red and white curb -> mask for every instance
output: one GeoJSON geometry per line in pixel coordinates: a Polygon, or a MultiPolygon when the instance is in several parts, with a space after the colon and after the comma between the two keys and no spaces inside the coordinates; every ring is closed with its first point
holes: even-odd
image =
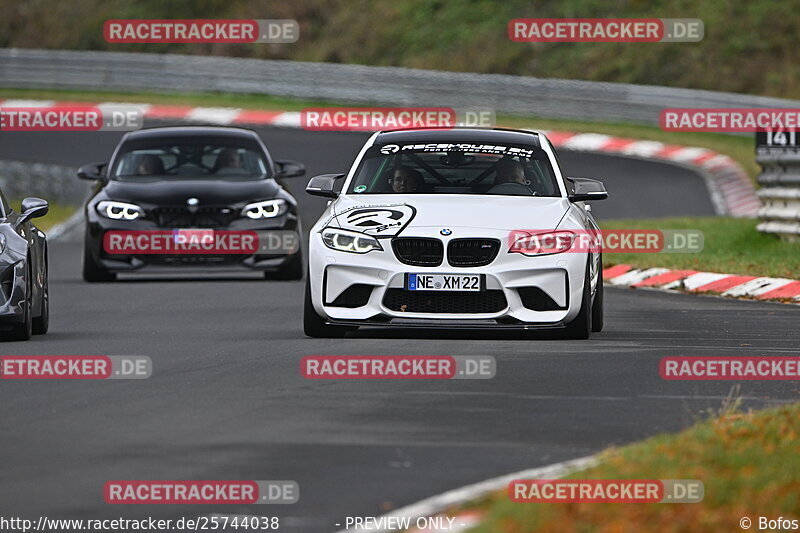
{"type": "MultiPolygon", "coordinates": [[[[658,142],[622,138],[593,133],[579,133],[548,131],[548,136],[555,146],[566,150],[598,152],[652,160],[659,160],[689,167],[698,172],[705,181],[717,214],[741,217],[755,217],[761,205],[749,178],[743,169],[730,157],[704,148],[671,145],[658,142]]],[[[223,125],[266,125],[295,128],[301,128],[301,112],[251,110],[223,107],[199,107],[175,105],[158,105],[111,102],[98,103],[11,99],[0,102],[0,107],[63,107],[76,105],[115,108],[122,106],[139,109],[145,118],[176,120],[223,125]]]]}
{"type": "Polygon", "coordinates": [[[687,270],[673,270],[665,268],[657,268],[637,269],[629,265],[621,264],[603,269],[604,281],[610,285],[635,288],[656,288],[675,291],[718,294],[725,297],[746,298],[761,300],[779,300],[791,303],[800,303],[800,281],[789,279],[725,274],[687,270]]]}
{"type": "MultiPolygon", "coordinates": [[[[377,519],[385,518],[384,523],[391,517],[393,523],[400,519],[409,518],[412,524],[419,518],[445,516],[453,519],[452,527],[445,530],[417,529],[409,529],[406,533],[430,533],[464,531],[475,526],[481,521],[483,514],[476,511],[465,511],[454,514],[445,514],[450,510],[478,500],[492,493],[506,489],[509,483],[517,479],[556,479],[595,466],[598,462],[594,455],[532,469],[525,470],[494,478],[443,493],[383,515],[377,519]]],[[[386,533],[396,530],[381,528],[368,530],[373,533],[386,533]]],[[[352,530],[341,530],[337,533],[347,533],[352,530]]]]}
{"type": "Polygon", "coordinates": [[[547,134],[554,146],[568,150],[598,152],[608,153],[651,160],[659,160],[688,167],[699,172],[706,182],[717,214],[741,217],[755,217],[760,206],[760,201],[756,194],[752,183],[744,170],[731,157],[703,148],[664,144],[660,142],[621,138],[595,133],[574,133],[550,131],[547,134]]]}

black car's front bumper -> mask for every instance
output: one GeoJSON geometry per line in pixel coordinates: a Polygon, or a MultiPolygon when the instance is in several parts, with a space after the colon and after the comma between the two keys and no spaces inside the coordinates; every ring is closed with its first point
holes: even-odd
{"type": "Polygon", "coordinates": [[[86,252],[92,254],[96,262],[111,272],[129,272],[151,267],[201,267],[214,269],[221,268],[241,268],[260,271],[270,271],[279,269],[294,259],[295,255],[300,253],[301,231],[300,223],[295,213],[288,213],[274,219],[259,221],[238,219],[223,227],[184,227],[176,228],[159,226],[148,220],[140,220],[123,222],[104,218],[87,212],[87,222],[85,242],[86,252]],[[297,248],[291,251],[260,250],[255,253],[217,253],[213,251],[196,253],[164,254],[129,254],[108,253],[104,246],[104,237],[107,232],[150,232],[154,231],[165,232],[174,230],[213,230],[219,232],[255,232],[259,235],[280,232],[294,232],[297,237],[297,248]]]}

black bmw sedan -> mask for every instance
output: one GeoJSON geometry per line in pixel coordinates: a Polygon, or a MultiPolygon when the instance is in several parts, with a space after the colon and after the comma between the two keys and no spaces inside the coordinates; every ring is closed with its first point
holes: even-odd
{"type": "Polygon", "coordinates": [[[242,268],[260,271],[269,279],[301,279],[303,274],[300,238],[302,234],[296,201],[281,184],[281,179],[305,174],[304,165],[293,161],[275,161],[255,131],[237,128],[188,126],[150,128],[128,133],[121,140],[108,163],[94,163],[83,166],[78,173],[79,178],[98,181],[98,185],[85,208],[86,228],[82,277],[89,282],[114,280],[118,273],[165,267],[198,267],[203,269],[242,268]]]}

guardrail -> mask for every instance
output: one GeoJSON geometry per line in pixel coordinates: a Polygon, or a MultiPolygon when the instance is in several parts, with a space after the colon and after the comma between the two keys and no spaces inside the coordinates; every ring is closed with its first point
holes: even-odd
{"type": "Polygon", "coordinates": [[[365,104],[371,103],[401,106],[447,106],[457,108],[490,108],[499,113],[569,119],[623,121],[657,125],[662,108],[723,107],[800,107],[800,101],[700,90],[614,83],[551,79],[495,74],[460,73],[403,68],[188,55],[18,49],[0,49],[0,87],[17,88],[251,93],[365,104]]]}
{"type": "Polygon", "coordinates": [[[762,166],[763,172],[759,175],[758,180],[762,187],[757,193],[762,202],[762,206],[758,213],[758,217],[761,221],[757,226],[758,231],[777,234],[785,240],[800,242],[800,149],[796,148],[771,151],[765,151],[757,155],[757,162],[762,166]]]}
{"type": "Polygon", "coordinates": [[[89,183],[79,180],[76,176],[77,169],[72,167],[57,165],[4,160],[0,160],[0,188],[8,200],[19,200],[28,196],[41,197],[53,203],[76,206],[81,205],[90,194],[91,188],[89,183]]]}

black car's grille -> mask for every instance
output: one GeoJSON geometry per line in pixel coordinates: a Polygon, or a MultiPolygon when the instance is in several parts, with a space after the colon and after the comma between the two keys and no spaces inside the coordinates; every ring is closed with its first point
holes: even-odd
{"type": "Polygon", "coordinates": [[[403,289],[388,289],[385,294],[383,302],[384,306],[392,311],[414,313],[474,314],[481,313],[495,313],[504,310],[508,305],[502,290],[489,290],[477,292],[437,291],[410,291],[403,289]]]}
{"type": "Polygon", "coordinates": [[[194,227],[205,228],[212,228],[223,227],[228,225],[239,216],[238,211],[228,207],[208,206],[206,207],[199,207],[193,211],[186,207],[158,207],[151,210],[150,215],[157,225],[162,227],[177,228],[190,228],[194,227]]]}
{"type": "Polygon", "coordinates": [[[462,238],[460,239],[454,239],[449,242],[447,252],[448,262],[451,266],[464,267],[471,267],[484,266],[489,264],[497,257],[500,247],[500,241],[496,239],[474,238],[462,238]]]}
{"type": "Polygon", "coordinates": [[[139,259],[148,264],[157,265],[226,265],[239,264],[248,257],[247,255],[235,254],[211,255],[204,254],[202,255],[186,254],[172,255],[162,255],[149,254],[145,255],[135,256],[139,259]]]}
{"type": "Polygon", "coordinates": [[[405,264],[415,266],[438,266],[443,262],[444,250],[443,244],[439,239],[429,238],[401,237],[392,240],[392,246],[395,254],[399,261],[405,264]]]}

